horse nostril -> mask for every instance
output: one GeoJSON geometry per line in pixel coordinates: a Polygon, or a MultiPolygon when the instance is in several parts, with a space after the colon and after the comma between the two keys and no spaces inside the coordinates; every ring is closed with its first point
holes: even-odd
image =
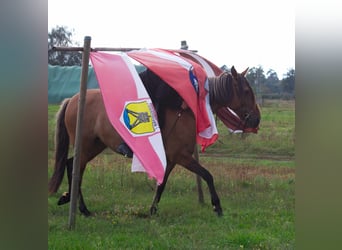
{"type": "Polygon", "coordinates": [[[254,117],[248,120],[248,122],[249,126],[253,128],[254,128],[258,127],[260,120],[258,117],[254,117]]]}
{"type": "Polygon", "coordinates": [[[256,116],[255,123],[255,127],[257,127],[259,125],[260,121],[261,120],[257,117],[256,116]]]}

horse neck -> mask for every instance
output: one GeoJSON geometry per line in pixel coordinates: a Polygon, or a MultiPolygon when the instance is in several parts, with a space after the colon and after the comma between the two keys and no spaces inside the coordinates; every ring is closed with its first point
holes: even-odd
{"type": "Polygon", "coordinates": [[[232,80],[228,73],[224,73],[217,77],[215,77],[209,78],[209,95],[211,108],[214,113],[220,108],[223,107],[229,106],[233,96],[232,85],[232,80]]]}

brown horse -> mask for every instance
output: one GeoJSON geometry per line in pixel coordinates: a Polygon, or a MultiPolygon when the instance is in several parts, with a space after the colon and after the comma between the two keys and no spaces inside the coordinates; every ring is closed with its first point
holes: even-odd
{"type": "MultiPolygon", "coordinates": [[[[167,105],[162,109],[163,124],[161,131],[167,159],[167,164],[164,178],[162,183],[157,187],[154,199],[150,209],[151,215],[157,212],[157,206],[169,176],[176,164],[180,165],[202,177],[208,185],[214,210],[218,215],[222,215],[222,210],[219,198],[216,192],[212,175],[193,158],[193,154],[196,142],[196,128],[194,115],[190,109],[183,109],[180,107],[168,107],[167,105]]],[[[123,140],[111,124],[107,116],[104,106],[100,90],[88,90],[86,98],[82,138],[82,149],[80,153],[80,170],[79,209],[81,213],[87,216],[91,214],[85,205],[81,189],[82,177],[87,163],[108,147],[117,152],[118,146],[123,143],[123,140]]],[[[223,107],[230,107],[240,118],[243,122],[243,127],[247,129],[253,129],[258,128],[260,120],[260,112],[252,89],[248,81],[245,77],[247,69],[239,75],[233,66],[230,73],[226,72],[217,77],[209,78],[209,91],[211,108],[214,113],[219,109],[223,107]]],[[[69,143],[74,144],[75,140],[77,113],[79,96],[78,94],[63,102],[57,115],[55,138],[56,147],[54,172],[49,182],[49,193],[56,193],[64,176],[65,168],[67,169],[67,173],[69,185],[69,192],[65,192],[58,201],[58,205],[64,204],[70,201],[70,193],[72,177],[73,157],[68,158],[69,143]]],[[[158,77],[152,77],[146,78],[142,73],[141,77],[150,95],[154,93],[150,89],[152,79],[158,79],[158,77]]]]}

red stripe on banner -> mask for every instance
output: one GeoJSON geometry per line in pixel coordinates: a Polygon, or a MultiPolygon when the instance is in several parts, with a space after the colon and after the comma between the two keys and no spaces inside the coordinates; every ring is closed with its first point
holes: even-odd
{"type": "Polygon", "coordinates": [[[120,55],[97,52],[91,52],[90,57],[101,91],[105,107],[109,120],[113,126],[129,146],[142,164],[149,176],[156,179],[159,185],[162,181],[164,176],[166,164],[166,159],[160,131],[152,103],[133,65],[130,61],[126,54],[120,55]],[[146,122],[141,122],[137,119],[130,124],[130,118],[134,117],[135,112],[142,112],[146,112],[146,122]]]}

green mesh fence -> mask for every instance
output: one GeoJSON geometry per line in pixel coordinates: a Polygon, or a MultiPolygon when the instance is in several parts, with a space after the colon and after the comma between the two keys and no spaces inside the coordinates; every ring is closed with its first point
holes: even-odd
{"type": "MultiPolygon", "coordinates": [[[[48,102],[51,104],[58,104],[62,102],[66,98],[68,98],[79,92],[80,88],[80,81],[82,68],[79,66],[56,66],[48,65],[48,102]]],[[[88,75],[88,79],[87,88],[92,89],[99,88],[99,87],[93,67],[89,66],[88,75]]],[[[145,70],[145,67],[139,65],[135,65],[138,72],[145,70]]]]}

